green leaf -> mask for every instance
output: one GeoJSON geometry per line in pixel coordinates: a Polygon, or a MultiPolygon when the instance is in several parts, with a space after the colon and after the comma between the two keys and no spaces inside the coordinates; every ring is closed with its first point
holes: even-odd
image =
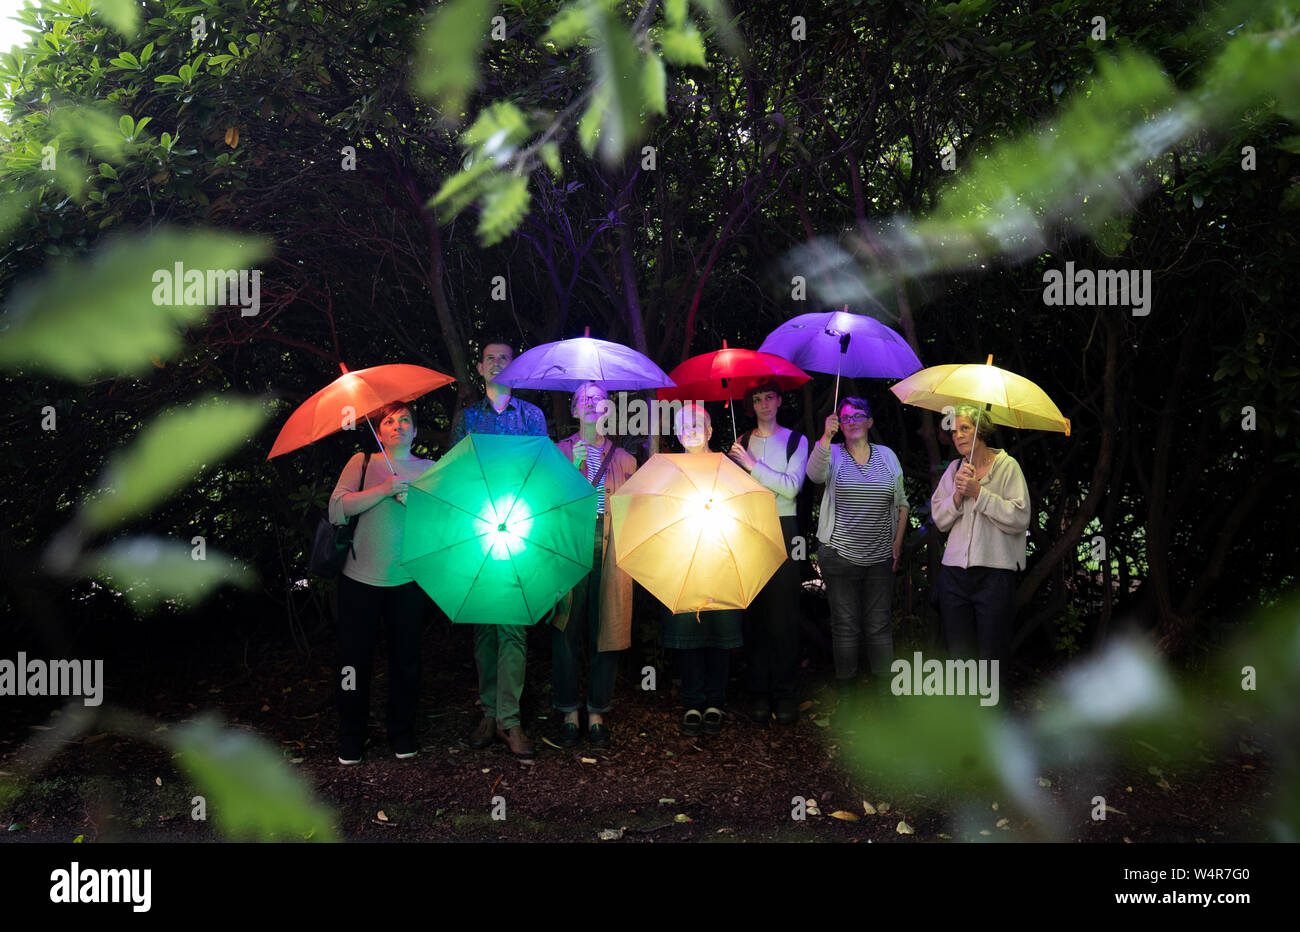
{"type": "Polygon", "coordinates": [[[129,139],[134,135],[135,127],[134,119],[128,114],[123,114],[119,120],[119,128],[123,136],[129,139]]]}
{"type": "Polygon", "coordinates": [[[558,179],[562,174],[562,164],[559,147],[555,142],[547,142],[542,145],[540,151],[541,158],[554,178],[558,179]]]}
{"type": "Polygon", "coordinates": [[[169,74],[155,76],[154,80],[158,83],[169,84],[182,84],[184,83],[183,79],[175,75],[169,74]]]}
{"type": "Polygon", "coordinates": [[[132,0],[94,0],[95,7],[114,30],[129,38],[134,36],[138,29],[140,10],[140,6],[132,0]]]}
{"type": "Polygon", "coordinates": [[[667,20],[674,26],[680,26],[685,22],[688,6],[687,0],[666,0],[664,9],[667,20]]]}
{"type": "Polygon", "coordinates": [[[732,55],[742,57],[745,53],[745,43],[735,25],[739,17],[733,15],[724,0],[692,0],[694,6],[704,12],[711,30],[732,55]]]}
{"type": "Polygon", "coordinates": [[[602,126],[603,116],[608,103],[609,95],[606,87],[602,84],[594,90],[590,100],[579,122],[578,129],[579,142],[585,154],[591,156],[594,152],[602,126]]]}
{"type": "Polygon", "coordinates": [[[552,42],[559,50],[567,49],[581,40],[590,36],[593,31],[589,7],[584,2],[573,2],[561,8],[552,20],[550,27],[542,38],[542,42],[552,42]]]}
{"type": "Polygon", "coordinates": [[[500,101],[483,110],[473,124],[460,137],[460,144],[467,149],[480,148],[479,156],[497,158],[497,153],[511,149],[528,137],[530,131],[527,116],[509,101],[500,101]]]}
{"type": "Polygon", "coordinates": [[[666,73],[662,60],[656,54],[650,54],[646,56],[643,77],[643,92],[648,110],[665,116],[667,112],[666,83],[666,73]]]}
{"type": "Polygon", "coordinates": [[[140,62],[143,64],[147,63],[151,57],[155,48],[155,44],[151,41],[142,51],[140,58],[140,62]]]}
{"type": "Polygon", "coordinates": [[[268,412],[261,401],[245,398],[225,399],[213,396],[191,405],[169,408],[146,425],[121,449],[113,454],[107,466],[103,480],[108,489],[83,501],[82,516],[87,530],[94,531],[106,529],[153,507],[187,484],[206,466],[219,462],[247,440],[265,420],[268,412]]]}
{"type": "Polygon", "coordinates": [[[182,346],[177,324],[194,324],[205,316],[206,302],[187,304],[155,303],[155,297],[165,298],[163,284],[179,262],[185,271],[206,274],[207,270],[249,269],[269,253],[268,244],[260,239],[201,229],[180,231],[163,228],[151,234],[120,237],[100,245],[92,257],[66,262],[15,290],[0,321],[0,367],[42,371],[81,381],[98,376],[140,373],[149,367],[152,356],[170,357],[182,346]]]}
{"type": "Polygon", "coordinates": [[[514,231],[527,213],[531,198],[526,178],[512,175],[495,176],[485,193],[477,231],[483,246],[490,246],[500,241],[514,231]]]}
{"type": "Polygon", "coordinates": [[[121,115],[98,106],[65,106],[56,110],[51,118],[51,124],[57,134],[64,135],[80,140],[100,157],[119,163],[125,161],[127,144],[120,130],[121,115]]]}
{"type": "Polygon", "coordinates": [[[212,590],[225,582],[247,589],[254,581],[253,574],[246,566],[215,550],[205,549],[201,559],[196,558],[194,547],[156,537],[134,537],[115,541],[108,546],[85,557],[79,568],[80,575],[100,577],[129,600],[136,611],[146,613],[165,600],[179,600],[194,606],[212,590]]]}
{"type": "Polygon", "coordinates": [[[177,752],[176,761],[190,776],[205,799],[213,823],[225,837],[235,840],[290,840],[337,841],[333,814],[313,797],[309,784],[287,766],[278,750],[262,738],[244,731],[225,727],[216,716],[207,716],[170,732],[169,744],[177,752]]]}
{"type": "Polygon", "coordinates": [[[438,207],[445,206],[442,217],[444,221],[454,217],[478,198],[483,191],[487,175],[491,173],[493,165],[490,160],[484,159],[457,173],[445,181],[430,202],[431,206],[438,207]]]}
{"type": "Polygon", "coordinates": [[[694,25],[689,23],[683,28],[672,28],[664,30],[660,38],[660,46],[665,58],[677,65],[706,67],[705,49],[702,37],[694,25]]]}
{"type": "Polygon", "coordinates": [[[478,57],[486,35],[492,5],[489,0],[451,0],[439,7],[426,21],[413,83],[417,92],[435,103],[447,119],[458,121],[466,102],[478,79],[478,57]]]}
{"type": "Polygon", "coordinates": [[[620,19],[611,11],[599,7],[593,15],[599,39],[596,54],[598,81],[609,93],[609,104],[605,108],[600,142],[601,154],[607,163],[612,163],[622,156],[628,146],[641,137],[642,85],[643,66],[640,53],[620,19]]]}
{"type": "Polygon", "coordinates": [[[116,180],[118,179],[118,175],[115,169],[109,163],[101,163],[99,166],[100,175],[116,180]]]}

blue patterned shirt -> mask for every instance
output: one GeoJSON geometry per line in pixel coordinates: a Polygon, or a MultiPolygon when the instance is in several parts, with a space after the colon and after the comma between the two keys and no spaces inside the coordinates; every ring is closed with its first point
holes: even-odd
{"type": "Polygon", "coordinates": [[[449,439],[449,448],[454,446],[469,433],[524,436],[548,436],[546,420],[540,408],[528,402],[516,398],[512,395],[504,409],[499,414],[486,396],[474,404],[459,410],[454,417],[449,439]]]}

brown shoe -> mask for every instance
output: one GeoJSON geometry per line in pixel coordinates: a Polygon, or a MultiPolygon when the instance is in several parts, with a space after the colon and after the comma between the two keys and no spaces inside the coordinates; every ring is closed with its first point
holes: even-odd
{"type": "Polygon", "coordinates": [[[496,719],[491,717],[484,717],[471,733],[469,740],[470,747],[474,749],[482,749],[491,745],[499,732],[497,728],[496,719]]]}
{"type": "Polygon", "coordinates": [[[534,755],[533,745],[524,732],[521,726],[517,725],[503,731],[499,726],[496,730],[496,736],[507,744],[511,753],[515,756],[524,759],[531,759],[534,755]]]}

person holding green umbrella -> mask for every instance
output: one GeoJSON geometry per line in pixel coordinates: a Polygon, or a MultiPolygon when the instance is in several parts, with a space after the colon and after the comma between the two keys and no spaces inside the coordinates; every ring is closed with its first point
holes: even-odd
{"type": "Polygon", "coordinates": [[[940,568],[939,591],[940,614],[948,649],[953,657],[997,660],[1002,667],[1009,656],[1017,572],[1026,564],[1026,536],[1031,514],[1029,491],[1019,464],[1006,450],[990,448],[994,425],[976,405],[955,405],[952,438],[959,457],[950,463],[931,498],[933,521],[940,531],[950,532],[940,568]]]}
{"type": "MultiPolygon", "coordinates": [[[[532,758],[533,747],[522,727],[519,710],[526,665],[526,627],[515,625],[475,625],[475,658],[478,671],[480,700],[483,716],[469,737],[470,747],[477,749],[486,748],[503,735],[512,754],[522,758],[532,758]]],[[[509,387],[496,383],[495,378],[513,361],[513,346],[503,341],[485,343],[477,369],[485,384],[485,396],[480,402],[457,411],[449,437],[449,446],[454,446],[469,433],[547,436],[546,416],[534,405],[513,397],[509,387]]]]}

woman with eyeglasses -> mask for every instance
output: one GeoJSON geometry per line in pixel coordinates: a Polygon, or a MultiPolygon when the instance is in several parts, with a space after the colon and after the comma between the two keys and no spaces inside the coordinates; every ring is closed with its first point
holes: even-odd
{"type": "Polygon", "coordinates": [[[611,708],[620,651],[630,646],[633,595],[632,578],[617,565],[608,499],[638,469],[634,456],[614,444],[606,434],[610,404],[606,389],[594,382],[583,382],[574,392],[570,412],[579,419],[579,432],[557,443],[561,452],[596,488],[593,570],[560,601],[552,621],[552,702],[555,709],[565,715],[557,737],[561,748],[574,748],[580,741],[579,715],[580,703],[579,674],[584,639],[587,643],[590,670],[586,704],[588,721],[587,736],[592,747],[609,747],[612,738],[603,718],[611,708]]]}
{"type": "Polygon", "coordinates": [[[832,646],[839,699],[847,698],[858,675],[860,645],[865,642],[872,679],[877,691],[887,690],[893,653],[891,615],[894,574],[898,566],[909,512],[899,460],[891,449],[867,440],[873,421],[870,405],[860,397],[843,397],[834,413],[826,418],[823,435],[814,446],[807,463],[807,478],[826,487],[821,502],[817,535],[820,543],[817,558],[830,603],[832,646]],[[832,445],[831,440],[838,430],[843,433],[844,442],[832,445]]]}
{"type": "Polygon", "coordinates": [[[1009,655],[1011,628],[1014,615],[1015,574],[1026,563],[1026,536],[1031,514],[1028,487],[1018,462],[1004,450],[987,446],[993,438],[993,423],[974,406],[962,404],[955,409],[952,436],[959,458],[950,463],[931,499],[933,521],[940,531],[950,532],[940,567],[939,590],[940,613],[948,650],[953,657],[1005,661],[1009,655]]]}

